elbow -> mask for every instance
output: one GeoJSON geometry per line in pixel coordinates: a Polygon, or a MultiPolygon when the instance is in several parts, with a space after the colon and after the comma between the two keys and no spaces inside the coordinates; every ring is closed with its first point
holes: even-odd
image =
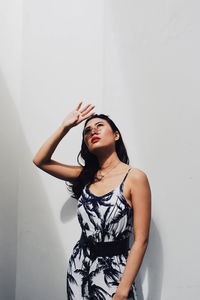
{"type": "Polygon", "coordinates": [[[142,241],[141,242],[141,246],[145,248],[148,246],[148,241],[146,240],[142,241]]]}
{"type": "Polygon", "coordinates": [[[40,168],[46,164],[50,163],[50,161],[40,161],[42,160],[38,161],[37,159],[33,158],[32,161],[38,168],[40,168]]]}
{"type": "Polygon", "coordinates": [[[34,166],[35,164],[38,168],[40,164],[39,163],[34,157],[32,160],[32,161],[34,164],[34,166]]]}
{"type": "Polygon", "coordinates": [[[33,156],[32,161],[35,165],[37,163],[34,157],[33,156]]]}

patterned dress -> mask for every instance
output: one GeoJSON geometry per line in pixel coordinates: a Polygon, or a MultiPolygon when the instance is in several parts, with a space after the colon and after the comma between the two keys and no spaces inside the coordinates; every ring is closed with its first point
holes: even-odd
{"type": "MultiPolygon", "coordinates": [[[[129,248],[127,255],[123,254],[103,257],[98,257],[91,259],[89,255],[89,250],[85,245],[85,247],[78,241],[75,245],[67,266],[66,288],[68,300],[111,300],[118,286],[125,267],[130,247],[129,248]]],[[[133,209],[124,198],[123,191],[124,182],[131,168],[130,168],[119,186],[113,190],[101,196],[94,195],[89,189],[89,183],[84,187],[82,195],[79,198],[77,202],[77,215],[82,231],[88,238],[98,242],[102,242],[120,240],[128,237],[133,234],[133,209]]],[[[133,281],[127,300],[137,300],[136,288],[135,281],[133,281]]]]}

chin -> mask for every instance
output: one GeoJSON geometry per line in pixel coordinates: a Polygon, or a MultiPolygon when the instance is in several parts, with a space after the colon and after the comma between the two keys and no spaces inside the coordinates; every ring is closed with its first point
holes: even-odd
{"type": "Polygon", "coordinates": [[[91,153],[96,154],[101,153],[105,153],[108,149],[109,148],[105,145],[100,145],[102,146],[96,145],[90,149],[89,150],[91,153]]]}

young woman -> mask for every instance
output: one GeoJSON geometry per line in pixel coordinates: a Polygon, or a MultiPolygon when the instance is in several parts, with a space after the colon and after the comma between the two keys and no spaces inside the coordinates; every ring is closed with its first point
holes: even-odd
{"type": "Polygon", "coordinates": [[[47,173],[65,181],[68,186],[73,193],[72,197],[77,198],[77,215],[82,231],[81,236],[74,247],[68,262],[66,285],[68,300],[79,300],[83,299],[98,300],[138,300],[135,279],[141,265],[148,244],[151,216],[151,192],[147,176],[142,170],[129,165],[129,158],[119,130],[114,123],[107,115],[91,112],[95,106],[89,104],[81,108],[83,102],[80,102],[76,108],[69,113],[56,131],[42,146],[33,159],[34,164],[47,173]],[[85,161],[84,165],[75,166],[63,164],[51,159],[52,155],[58,144],[70,129],[83,121],[86,120],[83,130],[81,150],[78,155],[85,161]],[[130,248],[129,237],[133,233],[134,241],[130,248]]]}

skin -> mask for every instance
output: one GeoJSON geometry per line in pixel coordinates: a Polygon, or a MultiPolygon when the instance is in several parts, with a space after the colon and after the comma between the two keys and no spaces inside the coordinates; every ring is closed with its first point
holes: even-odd
{"type": "Polygon", "coordinates": [[[85,142],[87,146],[89,151],[96,155],[98,159],[100,167],[101,170],[105,169],[110,168],[120,162],[120,161],[115,150],[115,141],[120,138],[119,137],[119,133],[117,132],[113,133],[112,129],[107,121],[100,118],[96,118],[89,120],[84,131],[87,131],[84,135],[84,142],[85,142]],[[97,142],[93,143],[91,142],[91,138],[95,136],[100,138],[101,139],[97,142]],[[91,128],[88,129],[89,125],[91,128]],[[98,122],[98,124],[94,124],[98,122]]]}
{"type": "Polygon", "coordinates": [[[135,279],[140,267],[147,248],[149,235],[151,215],[151,191],[147,176],[143,171],[139,169],[126,164],[120,161],[115,150],[115,142],[119,137],[119,132],[113,132],[112,129],[107,121],[100,118],[94,118],[87,122],[86,127],[90,126],[90,130],[84,135],[84,140],[89,150],[97,156],[102,174],[104,174],[111,170],[110,174],[106,175],[104,179],[98,182],[95,182],[90,185],[91,192],[98,196],[108,192],[117,186],[116,183],[120,183],[124,175],[131,166],[132,169],[126,179],[124,186],[124,196],[128,203],[134,210],[134,214],[133,227],[135,235],[134,236],[134,242],[130,250],[125,269],[115,293],[111,300],[126,300],[133,281],[135,279]],[[101,138],[98,142],[92,144],[91,139],[93,136],[97,136],[101,138]],[[112,171],[111,168],[115,166],[116,166],[112,171]]]}

